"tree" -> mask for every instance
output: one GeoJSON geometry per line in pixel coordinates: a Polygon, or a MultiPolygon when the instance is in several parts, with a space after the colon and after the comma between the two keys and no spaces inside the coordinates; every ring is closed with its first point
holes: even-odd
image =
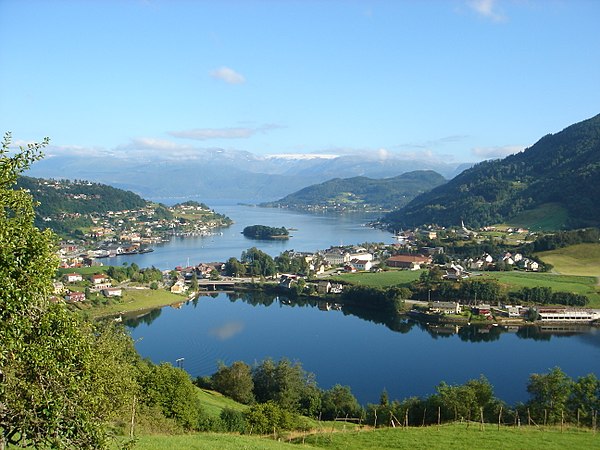
{"type": "Polygon", "coordinates": [[[306,372],[298,362],[292,364],[289,360],[285,358],[276,363],[271,359],[266,359],[259,365],[255,367],[253,371],[254,391],[257,401],[263,403],[269,401],[273,401],[284,408],[293,411],[298,411],[301,407],[303,400],[308,394],[312,396],[311,387],[316,386],[313,374],[306,372]]]}
{"type": "Polygon", "coordinates": [[[568,400],[571,395],[573,387],[573,380],[557,367],[546,374],[532,374],[529,379],[527,390],[532,397],[528,403],[534,416],[540,421],[544,418],[551,423],[556,423],[561,418],[563,413],[566,409],[568,400]]]}
{"type": "Polygon", "coordinates": [[[103,370],[95,367],[98,362],[93,327],[69,313],[63,306],[49,303],[48,299],[52,289],[52,278],[58,265],[54,250],[54,236],[49,230],[41,231],[34,226],[34,204],[31,196],[26,190],[14,189],[19,174],[41,157],[41,149],[49,143],[48,139],[19,149],[13,156],[8,155],[11,137],[7,132],[0,151],[0,287],[0,394],[0,450],[8,443],[25,446],[67,448],[102,448],[105,444],[104,422],[110,411],[110,399],[89,389],[93,382],[102,377],[103,370]]]}
{"type": "Polygon", "coordinates": [[[322,402],[322,418],[326,420],[332,420],[338,417],[345,417],[346,415],[350,417],[356,417],[362,415],[362,410],[357,400],[352,393],[349,387],[337,384],[323,393],[322,402]]]}
{"type": "Polygon", "coordinates": [[[246,267],[239,261],[235,257],[231,257],[225,264],[225,273],[230,276],[239,277],[245,275],[246,271],[246,267]]]}
{"type": "Polygon", "coordinates": [[[189,288],[190,288],[191,291],[197,291],[199,287],[198,283],[198,279],[195,270],[192,274],[189,288]]]}
{"type": "Polygon", "coordinates": [[[144,378],[143,383],[146,397],[145,401],[151,406],[156,406],[160,408],[163,415],[168,418],[172,418],[182,427],[187,430],[197,430],[202,416],[202,412],[199,399],[197,397],[194,386],[188,374],[182,369],[173,367],[169,364],[163,363],[157,366],[149,366],[148,370],[144,378]]]}
{"type": "Polygon", "coordinates": [[[212,375],[211,380],[213,389],[243,404],[251,404],[254,400],[254,396],[253,392],[254,386],[251,367],[247,364],[241,361],[237,361],[228,367],[221,363],[216,373],[212,375]]]}

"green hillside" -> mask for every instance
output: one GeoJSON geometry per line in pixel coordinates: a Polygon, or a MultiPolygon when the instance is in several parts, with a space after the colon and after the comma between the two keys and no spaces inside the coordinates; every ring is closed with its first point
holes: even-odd
{"type": "Polygon", "coordinates": [[[600,277],[600,243],[590,244],[592,243],[583,243],[549,251],[541,252],[535,255],[545,263],[553,264],[555,272],[567,275],[594,276],[600,277]]]}
{"type": "Polygon", "coordinates": [[[600,168],[600,114],[591,119],[575,124],[556,134],[549,134],[524,151],[500,160],[484,161],[465,171],[447,183],[419,196],[404,207],[387,215],[384,220],[392,228],[397,229],[403,226],[414,226],[430,223],[446,226],[459,225],[462,219],[468,227],[478,227],[498,223],[511,223],[511,219],[523,219],[523,213],[550,204],[564,212],[553,225],[574,228],[600,225],[600,168]]]}
{"type": "Polygon", "coordinates": [[[301,209],[312,208],[352,209],[389,210],[398,208],[406,204],[416,196],[446,182],[444,178],[436,172],[429,170],[408,172],[393,178],[375,179],[365,177],[337,178],[318,184],[310,186],[289,195],[275,202],[266,203],[261,206],[285,207],[301,209]]]}
{"type": "Polygon", "coordinates": [[[17,187],[29,190],[35,201],[40,202],[35,212],[42,217],[47,217],[62,213],[72,214],[103,213],[110,211],[120,211],[145,207],[147,202],[137,194],[103,184],[86,181],[52,180],[21,176],[18,181],[17,187]]]}

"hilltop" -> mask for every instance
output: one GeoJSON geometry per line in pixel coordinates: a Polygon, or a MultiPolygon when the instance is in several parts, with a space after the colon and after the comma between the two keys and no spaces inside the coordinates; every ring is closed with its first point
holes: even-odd
{"type": "Polygon", "coordinates": [[[347,178],[335,178],[322,183],[309,186],[291,194],[275,202],[264,203],[260,206],[283,207],[304,210],[326,209],[333,210],[391,210],[401,207],[418,195],[446,182],[445,178],[437,172],[430,170],[419,170],[401,174],[391,178],[375,179],[362,176],[347,178]]]}
{"type": "Polygon", "coordinates": [[[559,133],[546,135],[528,149],[500,160],[482,162],[463,172],[447,183],[417,197],[407,205],[387,215],[383,221],[394,228],[432,223],[444,226],[460,224],[462,219],[468,227],[479,227],[496,223],[509,222],[514,218],[522,218],[525,213],[534,217],[537,211],[551,209],[564,219],[557,225],[563,228],[574,228],[600,225],[600,204],[597,200],[600,196],[600,114],[592,118],[570,126],[559,133]]]}

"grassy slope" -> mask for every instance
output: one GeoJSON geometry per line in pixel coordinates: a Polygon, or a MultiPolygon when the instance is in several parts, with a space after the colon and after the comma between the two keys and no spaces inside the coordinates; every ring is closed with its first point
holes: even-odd
{"type": "Polygon", "coordinates": [[[197,395],[205,412],[209,415],[214,417],[218,417],[223,409],[227,408],[239,411],[245,410],[248,407],[239,403],[215,391],[204,389],[197,389],[197,395]]]}
{"type": "Polygon", "coordinates": [[[136,290],[131,289],[123,291],[122,302],[116,303],[111,303],[103,306],[82,308],[92,317],[96,318],[115,315],[126,312],[148,310],[186,301],[186,297],[181,295],[173,294],[167,291],[161,289],[157,290],[144,289],[136,290]]]}
{"type": "Polygon", "coordinates": [[[538,253],[536,256],[540,258],[543,262],[552,264],[556,272],[567,275],[593,276],[600,277],[600,243],[595,244],[589,243],[584,244],[579,244],[555,250],[538,253]]]}
{"type": "Polygon", "coordinates": [[[556,203],[550,203],[541,205],[537,208],[525,211],[508,220],[506,225],[527,228],[534,231],[546,231],[559,230],[564,228],[568,220],[568,212],[564,207],[556,203]]]}
{"type": "Polygon", "coordinates": [[[180,436],[142,436],[135,449],[150,450],[166,448],[189,449],[273,449],[318,448],[347,450],[372,448],[383,449],[434,449],[457,450],[466,448],[495,450],[500,449],[542,449],[547,450],[600,448],[600,435],[587,430],[567,429],[561,433],[559,428],[514,427],[503,427],[499,430],[493,425],[487,424],[482,432],[477,424],[472,424],[468,430],[463,423],[438,427],[399,429],[385,429],[339,432],[326,432],[303,437],[296,437],[291,445],[285,438],[280,442],[267,438],[209,433],[180,436]]]}
{"type": "Polygon", "coordinates": [[[406,284],[418,279],[423,271],[421,270],[416,271],[400,270],[391,270],[377,273],[366,272],[362,273],[346,274],[337,275],[331,278],[332,281],[338,280],[357,285],[363,285],[373,287],[387,287],[401,284],[406,284]]]}

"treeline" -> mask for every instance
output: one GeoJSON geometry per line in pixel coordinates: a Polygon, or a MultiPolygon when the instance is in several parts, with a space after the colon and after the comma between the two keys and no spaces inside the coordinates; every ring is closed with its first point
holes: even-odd
{"type": "Polygon", "coordinates": [[[246,433],[265,434],[273,432],[274,428],[278,430],[301,428],[301,415],[330,421],[340,417],[360,417],[364,412],[348,386],[335,385],[330,390],[322,390],[317,385],[314,374],[305,371],[299,362],[293,363],[286,359],[276,362],[269,358],[253,367],[241,361],[234,362],[231,366],[221,365],[213,376],[198,378],[195,383],[201,387],[215,390],[250,407],[244,412],[225,409],[218,420],[213,421],[212,430],[231,431],[246,433]]]}
{"type": "Polygon", "coordinates": [[[478,301],[492,303],[500,301],[525,302],[544,305],[553,304],[571,306],[585,306],[590,302],[587,296],[575,293],[558,291],[554,292],[548,287],[523,288],[518,291],[507,291],[496,279],[486,279],[470,278],[459,282],[443,279],[441,269],[434,267],[430,270],[421,273],[419,280],[410,283],[408,287],[412,293],[412,298],[422,300],[434,298],[437,300],[466,302],[471,301],[478,301]]]}
{"type": "Polygon", "coordinates": [[[289,236],[289,231],[284,227],[273,227],[261,225],[252,225],[244,228],[243,232],[242,232],[244,236],[255,239],[264,239],[285,238],[289,236]]]}
{"type": "Polygon", "coordinates": [[[565,247],[582,243],[596,243],[600,242],[600,228],[585,228],[587,229],[582,229],[567,231],[562,231],[542,236],[526,246],[525,249],[528,253],[547,251],[565,247]]]}
{"type": "Polygon", "coordinates": [[[383,392],[379,404],[371,404],[366,407],[366,423],[375,426],[394,426],[398,425],[415,426],[430,425],[455,421],[498,423],[509,425],[556,425],[562,423],[573,423],[594,428],[600,407],[600,381],[594,373],[573,380],[557,367],[546,374],[531,374],[526,388],[530,396],[528,401],[511,406],[494,396],[493,387],[485,377],[468,381],[462,385],[452,385],[442,382],[437,386],[434,394],[424,398],[412,397],[399,401],[389,401],[387,393],[383,392]]]}
{"type": "Polygon", "coordinates": [[[551,304],[571,306],[585,306],[589,303],[589,299],[584,295],[568,292],[553,292],[550,287],[537,286],[530,288],[526,287],[516,292],[509,292],[508,296],[510,300],[520,302],[526,302],[541,305],[547,305],[551,304]]]}
{"type": "Polygon", "coordinates": [[[347,386],[336,385],[328,390],[322,390],[318,386],[313,375],[304,371],[300,364],[283,359],[278,362],[268,359],[253,367],[239,360],[230,366],[221,364],[213,376],[198,378],[195,383],[202,387],[213,389],[250,407],[245,411],[224,410],[219,420],[212,421],[214,430],[264,434],[302,427],[300,415],[322,420],[350,419],[376,427],[395,426],[420,426],[458,421],[515,424],[555,424],[563,422],[577,423],[581,425],[593,426],[600,407],[600,381],[594,373],[573,380],[557,368],[545,374],[532,374],[526,387],[530,397],[528,401],[511,406],[495,396],[492,384],[483,376],[460,385],[452,385],[442,382],[435,388],[435,393],[427,397],[410,397],[403,400],[390,400],[386,390],[382,392],[379,403],[361,406],[347,386]]]}

